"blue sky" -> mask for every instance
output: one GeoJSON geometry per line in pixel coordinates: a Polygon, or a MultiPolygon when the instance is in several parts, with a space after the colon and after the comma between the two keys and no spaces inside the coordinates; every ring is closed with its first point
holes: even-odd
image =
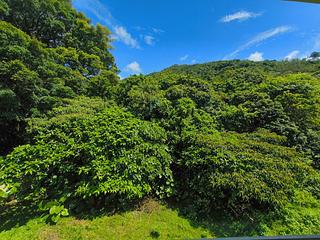
{"type": "Polygon", "coordinates": [[[291,2],[275,0],[135,0],[73,0],[73,6],[91,19],[93,24],[100,23],[107,26],[112,32],[114,40],[112,52],[116,59],[116,63],[121,71],[121,77],[126,77],[132,74],[147,73],[161,70],[174,64],[190,64],[229,59],[249,59],[253,61],[258,61],[266,59],[274,59],[281,60],[307,57],[312,51],[320,51],[320,5],[291,2]]]}

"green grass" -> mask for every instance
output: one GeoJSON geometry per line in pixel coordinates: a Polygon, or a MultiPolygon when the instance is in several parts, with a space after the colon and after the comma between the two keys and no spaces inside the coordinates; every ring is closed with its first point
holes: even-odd
{"type": "Polygon", "coordinates": [[[0,236],[0,240],[30,240],[34,239],[49,240],[78,240],[87,239],[91,240],[133,239],[182,239],[208,237],[213,237],[210,233],[210,231],[203,228],[194,226],[186,219],[180,216],[177,211],[165,207],[154,201],[150,201],[138,210],[131,211],[126,213],[109,216],[98,217],[92,220],[78,220],[73,217],[65,218],[56,225],[48,225],[40,218],[36,218],[28,221],[22,226],[14,226],[9,230],[1,231],[0,236]]]}
{"type": "Polygon", "coordinates": [[[267,215],[261,212],[248,212],[241,217],[237,218],[221,212],[211,215],[202,214],[201,216],[189,214],[193,212],[192,208],[179,206],[173,207],[169,207],[152,200],[145,201],[138,209],[112,215],[100,216],[89,215],[90,219],[86,218],[78,219],[74,217],[63,218],[57,225],[52,225],[46,224],[44,220],[36,215],[36,211],[28,207],[16,204],[0,209],[0,240],[68,240],[82,240],[145,239],[190,239],[220,237],[249,236],[301,235],[320,234],[320,201],[311,195],[303,192],[297,192],[292,203],[289,203],[283,210],[281,216],[276,215],[271,213],[267,215]]]}

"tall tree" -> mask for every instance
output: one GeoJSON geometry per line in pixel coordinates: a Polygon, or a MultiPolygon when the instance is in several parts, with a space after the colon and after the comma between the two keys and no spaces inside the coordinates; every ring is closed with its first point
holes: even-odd
{"type": "Polygon", "coordinates": [[[0,5],[2,10],[1,19],[11,23],[29,35],[34,37],[44,43],[49,47],[56,47],[60,46],[67,47],[71,47],[100,57],[102,61],[108,69],[115,69],[114,57],[107,51],[111,49],[110,42],[110,31],[106,28],[100,25],[95,26],[90,24],[90,20],[80,13],[73,9],[70,0],[1,0],[0,5]]]}
{"type": "Polygon", "coordinates": [[[0,118],[0,154],[4,154],[25,141],[25,134],[26,118],[43,114],[48,110],[60,104],[62,98],[72,98],[78,95],[93,96],[99,96],[103,98],[110,98],[112,93],[112,87],[118,83],[117,69],[112,54],[110,53],[111,47],[110,30],[100,25],[95,26],[82,14],[73,9],[69,0],[0,0],[0,103],[2,111],[0,118]],[[2,107],[9,102],[10,106],[2,107]]]}

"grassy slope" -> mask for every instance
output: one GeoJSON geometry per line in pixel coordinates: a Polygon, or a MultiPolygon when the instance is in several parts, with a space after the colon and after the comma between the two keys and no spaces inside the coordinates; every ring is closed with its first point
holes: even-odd
{"type": "Polygon", "coordinates": [[[56,225],[51,226],[46,224],[39,218],[31,220],[25,225],[11,228],[10,230],[0,232],[0,240],[23,240],[27,239],[56,240],[60,240],[64,239],[73,240],[87,239],[94,240],[106,239],[110,240],[115,239],[180,239],[191,238],[212,237],[209,231],[203,228],[192,226],[189,221],[179,216],[177,212],[160,205],[154,201],[144,206],[142,209],[112,216],[98,217],[92,220],[78,220],[74,218],[66,218],[56,225]]]}
{"type": "Polygon", "coordinates": [[[143,204],[139,209],[121,214],[116,214],[112,216],[103,216],[97,217],[91,220],[81,220],[71,217],[65,218],[56,225],[48,225],[40,218],[29,219],[35,214],[32,211],[18,208],[14,211],[0,210],[0,240],[31,240],[35,239],[48,240],[61,240],[65,239],[76,240],[88,239],[92,240],[113,239],[194,239],[208,237],[256,236],[257,235],[271,236],[278,235],[297,235],[320,234],[320,202],[311,196],[301,194],[297,193],[294,204],[290,204],[285,208],[281,219],[276,218],[274,219],[262,214],[254,214],[249,217],[245,217],[237,219],[233,219],[224,214],[220,214],[207,216],[210,220],[210,222],[201,221],[201,224],[189,220],[178,213],[182,211],[171,209],[151,200],[143,204]]]}
{"type": "Polygon", "coordinates": [[[148,205],[146,208],[115,215],[111,216],[103,216],[97,217],[91,220],[81,220],[71,217],[62,219],[57,225],[48,225],[40,217],[31,219],[29,218],[34,214],[31,212],[22,213],[19,209],[13,214],[0,214],[0,240],[12,240],[39,239],[43,240],[50,239],[56,240],[69,239],[88,239],[92,240],[99,239],[192,239],[216,237],[249,236],[254,236],[262,234],[260,227],[259,221],[252,222],[248,218],[232,219],[228,216],[220,213],[212,216],[206,216],[211,219],[209,222],[205,221],[196,222],[186,217],[181,215],[179,210],[174,210],[152,201],[152,206],[148,205]]]}

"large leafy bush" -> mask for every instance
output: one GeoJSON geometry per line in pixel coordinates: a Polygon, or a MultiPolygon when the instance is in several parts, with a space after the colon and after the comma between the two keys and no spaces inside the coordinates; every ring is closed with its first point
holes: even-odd
{"type": "Polygon", "coordinates": [[[209,135],[205,134],[195,134],[189,137],[189,146],[182,150],[181,158],[178,162],[178,169],[180,170],[175,172],[175,178],[178,182],[177,191],[178,199],[189,202],[198,212],[209,212],[218,208],[223,209],[229,209],[238,214],[253,208],[267,210],[282,208],[291,199],[292,195],[296,189],[306,189],[315,194],[319,191],[320,184],[319,173],[310,166],[311,162],[301,154],[291,148],[280,146],[285,139],[265,130],[261,130],[260,132],[255,134],[217,133],[209,135]]]}
{"type": "Polygon", "coordinates": [[[172,176],[170,168],[171,158],[165,145],[166,137],[165,131],[155,124],[142,121],[135,118],[130,114],[117,107],[109,107],[95,114],[86,114],[82,116],[77,111],[77,107],[72,114],[72,107],[67,106],[65,111],[61,108],[53,111],[58,114],[50,119],[41,121],[33,130],[37,132],[34,144],[21,146],[17,148],[5,158],[4,163],[1,167],[1,181],[8,184],[15,183],[17,190],[16,197],[20,200],[29,200],[36,201],[62,199],[67,204],[78,204],[83,200],[92,201],[100,204],[106,201],[110,203],[116,203],[122,200],[126,201],[143,198],[144,196],[151,195],[162,197],[171,194],[172,176]]]}

